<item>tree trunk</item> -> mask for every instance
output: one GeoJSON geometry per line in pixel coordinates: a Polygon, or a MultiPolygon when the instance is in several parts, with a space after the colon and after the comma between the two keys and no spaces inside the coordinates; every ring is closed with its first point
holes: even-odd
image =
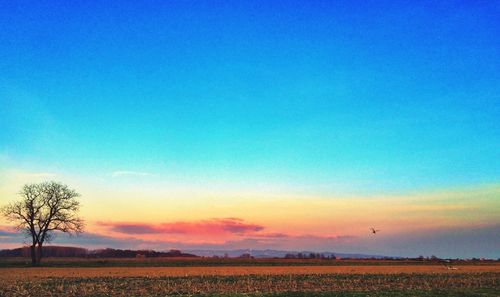
{"type": "Polygon", "coordinates": [[[30,249],[30,253],[32,262],[32,266],[36,266],[37,262],[37,255],[35,247],[35,244],[34,244],[32,245],[31,245],[30,249]]]}
{"type": "Polygon", "coordinates": [[[41,242],[40,244],[39,242],[38,247],[37,260],[37,264],[40,264],[41,262],[41,261],[43,254],[43,250],[41,242]]]}

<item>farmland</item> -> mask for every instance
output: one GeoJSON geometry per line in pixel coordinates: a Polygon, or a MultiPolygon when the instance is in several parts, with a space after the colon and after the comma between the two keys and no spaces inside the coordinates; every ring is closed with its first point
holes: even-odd
{"type": "MultiPolygon", "coordinates": [[[[444,262],[409,260],[404,259],[398,260],[382,260],[360,259],[294,259],[272,258],[251,259],[239,258],[213,258],[209,257],[203,258],[199,257],[195,258],[177,258],[173,257],[157,258],[59,258],[56,257],[52,258],[45,258],[41,265],[44,267],[193,267],[246,266],[425,266],[432,265],[443,266],[444,262]]],[[[31,263],[29,258],[23,257],[13,257],[9,258],[0,258],[0,267],[4,268],[29,267],[31,263]]],[[[490,266],[499,263],[496,261],[452,261],[453,266],[490,266]]]]}
{"type": "Polygon", "coordinates": [[[0,269],[0,296],[154,296],[314,296],[322,297],[335,296],[399,296],[403,295],[422,296],[436,295],[451,296],[495,296],[500,287],[500,265],[493,263],[462,263],[453,267],[431,263],[424,264],[384,261],[336,261],[336,265],[312,265],[307,261],[287,261],[275,259],[250,261],[246,260],[230,259],[234,265],[211,259],[196,259],[180,261],[175,259],[163,260],[163,266],[148,266],[148,259],[122,259],[105,267],[95,267],[95,258],[90,265],[81,259],[47,259],[45,267],[28,268],[24,267],[12,267],[16,260],[9,259],[0,269]],[[128,261],[134,266],[117,266],[128,261]],[[274,265],[263,265],[271,261],[274,265]],[[206,265],[198,265],[204,261],[206,265]]]}

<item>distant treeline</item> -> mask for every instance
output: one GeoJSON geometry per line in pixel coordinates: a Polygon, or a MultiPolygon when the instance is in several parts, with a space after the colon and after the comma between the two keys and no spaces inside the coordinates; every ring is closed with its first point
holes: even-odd
{"type": "Polygon", "coordinates": [[[336,256],[332,254],[328,255],[326,255],[322,253],[287,253],[284,258],[287,259],[336,259],[336,256]]]}
{"type": "MultiPolygon", "coordinates": [[[[75,247],[53,246],[47,246],[43,247],[43,257],[73,257],[96,258],[136,258],[165,257],[197,257],[196,255],[184,253],[178,250],[171,250],[167,252],[161,252],[150,250],[124,250],[107,248],[107,249],[90,250],[83,248],[75,247]]],[[[0,257],[31,257],[30,247],[23,247],[21,248],[0,250],[0,257]]]]}
{"type": "MultiPolygon", "coordinates": [[[[266,258],[253,255],[249,253],[243,253],[238,256],[229,257],[227,253],[223,256],[200,256],[188,253],[184,253],[179,250],[171,250],[167,252],[162,252],[151,250],[131,250],[111,249],[111,248],[91,250],[79,247],[55,246],[43,246],[43,253],[44,257],[53,257],[57,258],[61,257],[74,258],[155,258],[164,257],[221,258],[239,258],[243,259],[266,258]]],[[[496,261],[491,259],[478,258],[466,259],[443,259],[435,256],[427,257],[421,256],[413,258],[404,257],[370,257],[366,258],[346,257],[338,257],[331,253],[293,252],[280,256],[268,256],[269,259],[296,259],[347,260],[380,260],[403,261],[425,262],[448,263],[456,263],[464,261],[496,261]]],[[[0,250],[0,257],[30,257],[30,247],[26,246],[21,248],[0,250]]],[[[500,259],[495,260],[500,262],[500,259]]]]}
{"type": "Polygon", "coordinates": [[[162,257],[199,257],[193,254],[184,253],[179,250],[171,250],[167,252],[160,252],[152,250],[129,250],[111,249],[107,249],[95,250],[88,252],[88,257],[103,258],[130,258],[135,257],[139,258],[162,257]]]}

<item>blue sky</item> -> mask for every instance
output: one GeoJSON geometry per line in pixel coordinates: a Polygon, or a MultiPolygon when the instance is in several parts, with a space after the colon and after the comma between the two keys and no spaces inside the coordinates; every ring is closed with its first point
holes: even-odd
{"type": "MultiPolygon", "coordinates": [[[[500,221],[500,37],[500,1],[485,1],[287,1],[0,1],[0,206],[12,201],[23,184],[54,178],[81,192],[82,214],[87,224],[87,237],[74,243],[89,247],[158,248],[238,248],[329,251],[408,256],[498,257],[500,221]],[[381,229],[380,235],[373,237],[368,227],[381,229]]],[[[1,248],[19,246],[19,235],[0,217],[1,248]]],[[[63,236],[57,244],[68,244],[63,236]]]]}
{"type": "Polygon", "coordinates": [[[498,183],[500,169],[500,26],[498,1],[452,1],[438,5],[432,1],[391,3],[363,1],[313,1],[309,3],[286,1],[201,1],[91,2],[44,1],[36,2],[3,1],[0,5],[0,127],[0,150],[8,166],[32,166],[87,175],[118,170],[129,170],[185,176],[191,178],[257,184],[264,182],[343,192],[386,193],[498,183]]]}

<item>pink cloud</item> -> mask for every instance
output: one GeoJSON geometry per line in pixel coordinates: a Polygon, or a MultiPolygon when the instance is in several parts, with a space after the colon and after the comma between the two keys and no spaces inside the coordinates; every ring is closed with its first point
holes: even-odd
{"type": "Polygon", "coordinates": [[[133,238],[155,246],[163,246],[171,248],[186,248],[190,249],[197,248],[222,249],[228,248],[235,249],[251,248],[256,249],[290,249],[307,248],[308,250],[327,249],[356,240],[354,236],[327,234],[298,234],[268,230],[262,225],[245,221],[241,218],[216,218],[194,221],[183,221],[153,224],[128,222],[105,222],[100,225],[105,228],[104,232],[109,236],[124,240],[124,236],[133,238]]]}
{"type": "Polygon", "coordinates": [[[189,222],[176,222],[157,224],[136,223],[120,222],[101,222],[100,224],[106,227],[113,232],[127,234],[211,234],[234,234],[241,235],[258,232],[265,228],[261,225],[244,222],[242,219],[236,218],[215,218],[211,219],[189,222]]]}
{"type": "Polygon", "coordinates": [[[1,226],[0,224],[0,236],[13,236],[19,233],[14,227],[8,226],[1,226]]]}
{"type": "Polygon", "coordinates": [[[157,226],[145,224],[138,224],[122,223],[118,223],[116,224],[108,224],[107,227],[110,227],[111,230],[119,233],[130,234],[148,234],[161,233],[157,226]]]}
{"type": "Polygon", "coordinates": [[[281,233],[277,232],[279,233],[262,233],[254,234],[254,237],[265,238],[282,239],[289,238],[292,236],[289,234],[281,233]]]}

